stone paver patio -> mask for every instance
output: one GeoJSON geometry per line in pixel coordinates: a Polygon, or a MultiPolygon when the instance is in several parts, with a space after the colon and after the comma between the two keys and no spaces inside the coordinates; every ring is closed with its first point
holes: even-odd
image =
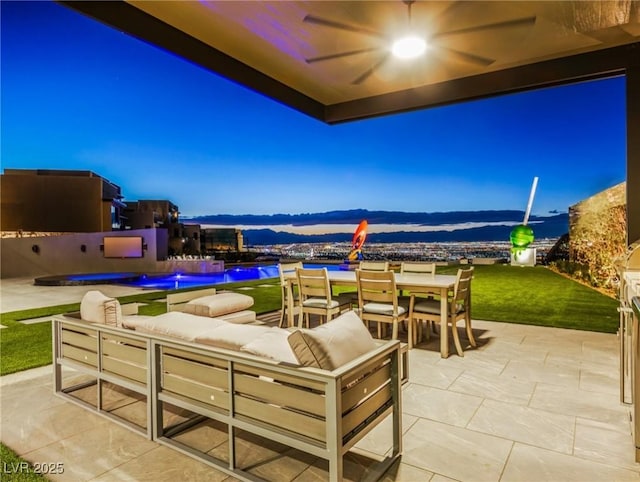
{"type": "MultiPolygon", "coordinates": [[[[635,463],[628,407],[619,402],[618,340],[616,335],[475,320],[473,324],[479,348],[465,351],[463,359],[455,355],[441,360],[437,337],[411,351],[409,381],[403,388],[403,432],[404,452],[400,463],[387,472],[384,481],[452,481],[640,481],[640,464],[635,463]]],[[[64,474],[50,474],[51,480],[74,481],[115,481],[236,480],[229,476],[176,451],[160,445],[53,395],[51,366],[0,377],[0,440],[30,462],[63,463],[64,474]]],[[[245,464],[253,472],[271,481],[326,481],[326,467],[313,457],[273,444],[247,439],[245,464]]],[[[391,449],[384,423],[365,438],[345,460],[346,479],[355,481],[365,473],[367,465],[391,449]]],[[[226,440],[213,437],[193,441],[208,444],[212,452],[224,450],[226,440]]]]}

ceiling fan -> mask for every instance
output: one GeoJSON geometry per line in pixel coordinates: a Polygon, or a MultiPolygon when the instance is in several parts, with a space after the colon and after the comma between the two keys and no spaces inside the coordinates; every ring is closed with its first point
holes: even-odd
{"type": "MultiPolygon", "coordinates": [[[[371,66],[352,81],[352,85],[359,85],[367,79],[392,56],[408,59],[420,56],[428,48],[436,48],[446,52],[450,56],[462,61],[473,64],[479,67],[487,67],[497,60],[444,46],[439,41],[446,38],[470,33],[516,27],[528,28],[534,25],[536,21],[536,15],[492,23],[454,29],[446,31],[438,31],[428,36],[417,31],[411,23],[411,8],[416,0],[401,0],[408,8],[408,23],[405,35],[395,38],[391,38],[378,31],[364,27],[309,14],[302,18],[304,22],[317,25],[364,35],[382,40],[386,47],[369,47],[334,53],[307,58],[305,60],[308,64],[364,54],[377,51],[381,51],[379,56],[373,62],[371,66]]],[[[454,1],[441,12],[438,17],[452,14],[458,6],[467,2],[459,1],[454,1]]]]}

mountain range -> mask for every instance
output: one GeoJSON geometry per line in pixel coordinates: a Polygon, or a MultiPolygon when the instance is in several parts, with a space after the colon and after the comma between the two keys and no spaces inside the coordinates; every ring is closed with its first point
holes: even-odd
{"type": "MultiPolygon", "coordinates": [[[[242,229],[246,244],[257,245],[303,243],[351,242],[355,228],[363,219],[368,221],[367,243],[433,242],[508,241],[510,233],[514,226],[522,223],[524,212],[515,210],[467,211],[421,213],[390,211],[373,211],[358,209],[317,213],[258,215],[238,215],[222,214],[198,216],[182,219],[187,223],[196,223],[204,227],[233,227],[242,229]],[[333,228],[327,232],[316,232],[328,226],[333,228]]],[[[557,238],[568,232],[568,213],[560,213],[549,216],[530,216],[529,221],[536,238],[557,238]]]]}

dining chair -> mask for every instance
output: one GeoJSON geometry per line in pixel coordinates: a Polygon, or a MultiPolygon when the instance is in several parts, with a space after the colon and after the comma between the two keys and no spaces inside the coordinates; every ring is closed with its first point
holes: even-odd
{"type": "Polygon", "coordinates": [[[326,268],[314,269],[296,268],[300,301],[300,313],[297,326],[302,327],[303,315],[306,326],[309,327],[309,315],[314,314],[320,316],[320,323],[331,320],[334,315],[347,310],[351,309],[351,296],[342,294],[333,296],[326,268]]]}
{"type": "Polygon", "coordinates": [[[436,264],[431,262],[401,262],[400,273],[402,274],[429,275],[434,276],[436,272],[436,264]]]}
{"type": "Polygon", "coordinates": [[[370,271],[389,271],[389,261],[368,261],[364,260],[360,261],[358,269],[370,271]]]}
{"type": "MultiPolygon", "coordinates": [[[[450,326],[456,349],[459,356],[464,356],[457,329],[457,321],[465,320],[465,328],[467,337],[472,347],[478,346],[472,332],[470,311],[471,307],[471,284],[474,268],[470,268],[458,270],[452,296],[447,300],[448,306],[448,317],[447,322],[450,326]]],[[[409,315],[409,327],[414,326],[414,343],[421,339],[421,322],[430,322],[438,324],[441,322],[441,311],[440,300],[420,298],[413,292],[410,298],[409,315]]]]}
{"type": "MultiPolygon", "coordinates": [[[[436,264],[432,262],[406,262],[401,262],[400,273],[404,275],[417,276],[427,276],[434,277],[436,273],[436,264]]],[[[404,296],[409,296],[409,292],[404,291],[400,293],[402,294],[404,300],[404,296]]],[[[429,299],[434,299],[434,296],[431,294],[424,295],[429,299]]],[[[428,328],[431,329],[432,325],[428,322],[428,328]]]]}
{"type": "MultiPolygon", "coordinates": [[[[389,271],[389,262],[385,261],[363,260],[358,264],[358,269],[370,271],[389,271]]],[[[358,305],[358,295],[357,291],[349,291],[352,297],[352,301],[353,305],[358,305]]]]}
{"type": "MultiPolygon", "coordinates": [[[[357,269],[356,273],[359,313],[362,320],[366,323],[373,321],[377,323],[377,338],[382,338],[381,324],[392,325],[392,339],[398,339],[398,324],[408,319],[408,305],[399,302],[398,292],[395,280],[395,273],[391,271],[372,271],[357,269]]],[[[411,349],[413,338],[412,328],[409,324],[408,341],[411,349]]]]}
{"type": "MultiPolygon", "coordinates": [[[[371,271],[389,271],[389,261],[370,261],[364,260],[360,261],[357,269],[361,269],[371,271]]],[[[350,295],[352,304],[356,306],[358,305],[358,295],[357,291],[349,290],[342,293],[350,295]]]]}
{"type": "Polygon", "coordinates": [[[296,276],[296,269],[303,268],[303,262],[295,262],[293,263],[279,263],[278,268],[280,280],[282,305],[281,306],[281,314],[279,323],[279,327],[283,328],[290,315],[295,325],[295,316],[300,314],[298,286],[297,285],[297,277],[293,281],[290,276],[296,276]],[[289,313],[289,303],[292,307],[291,313],[289,313]]]}

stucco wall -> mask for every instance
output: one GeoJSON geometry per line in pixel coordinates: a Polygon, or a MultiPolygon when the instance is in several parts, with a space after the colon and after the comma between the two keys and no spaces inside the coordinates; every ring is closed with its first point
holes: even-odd
{"type": "Polygon", "coordinates": [[[33,276],[60,275],[74,273],[124,272],[156,272],[158,264],[158,252],[163,253],[161,257],[165,257],[167,242],[167,231],[163,229],[144,229],[137,230],[68,234],[52,236],[13,238],[4,238],[0,240],[0,278],[33,276]],[[100,247],[105,236],[142,236],[146,247],[141,258],[116,259],[104,257],[100,247]],[[80,250],[83,244],[86,251],[80,250]]]}

